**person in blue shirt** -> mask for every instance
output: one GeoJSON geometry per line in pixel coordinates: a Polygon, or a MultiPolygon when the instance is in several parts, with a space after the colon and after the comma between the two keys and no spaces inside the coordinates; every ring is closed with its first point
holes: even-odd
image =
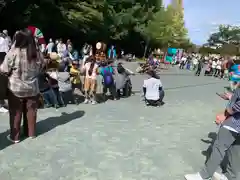
{"type": "Polygon", "coordinates": [[[115,101],[116,99],[116,88],[115,86],[114,73],[115,75],[113,67],[109,64],[111,63],[104,62],[101,65],[100,69],[99,67],[99,73],[103,78],[102,82],[103,84],[103,96],[106,101],[106,94],[108,90],[115,101]]]}
{"type": "Polygon", "coordinates": [[[115,46],[111,46],[111,47],[108,51],[108,58],[111,59],[116,59],[117,57],[116,51],[114,47],[115,46]]]}
{"type": "Polygon", "coordinates": [[[240,82],[240,66],[239,64],[235,64],[231,66],[230,71],[230,87],[233,92],[238,86],[239,88],[240,82]]]}

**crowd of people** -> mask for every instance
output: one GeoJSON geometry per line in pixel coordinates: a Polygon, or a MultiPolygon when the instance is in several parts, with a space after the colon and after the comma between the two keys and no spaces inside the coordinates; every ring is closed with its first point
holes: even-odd
{"type": "MultiPolygon", "coordinates": [[[[109,97],[115,100],[119,100],[122,96],[129,97],[132,92],[132,86],[130,76],[135,74],[124,67],[122,63],[114,59],[116,52],[112,47],[108,52],[108,58],[103,61],[97,61],[94,55],[90,53],[85,57],[80,58],[78,52],[74,50],[70,39],[65,44],[61,39],[55,43],[51,39],[45,48],[39,44],[37,40],[29,29],[25,29],[16,32],[11,43],[6,34],[0,36],[0,47],[7,44],[1,55],[0,78],[4,77],[8,78],[8,85],[0,88],[7,88],[7,100],[8,108],[5,112],[9,111],[10,125],[10,134],[8,138],[12,143],[16,143],[20,142],[21,136],[35,138],[36,136],[36,129],[37,109],[54,107],[56,108],[65,107],[69,103],[78,105],[80,102],[80,97],[84,97],[84,103],[97,104],[96,90],[98,86],[102,86],[102,98],[106,101],[109,97]],[[24,131],[21,135],[21,124],[23,116],[23,127],[24,131]],[[96,79],[101,78],[101,83],[96,79]],[[110,96],[106,93],[109,92],[110,96]]],[[[160,77],[153,71],[148,72],[149,77],[144,81],[143,86],[145,101],[147,105],[160,106],[164,97],[164,93],[160,77]]]]}
{"type": "MultiPolygon", "coordinates": [[[[80,103],[79,94],[75,94],[75,90],[79,90],[84,98],[84,103],[97,104],[96,87],[102,85],[102,93],[103,99],[107,99],[108,90],[113,100],[117,100],[124,96],[130,96],[132,86],[130,76],[134,73],[125,68],[122,63],[119,63],[111,57],[116,57],[116,52],[112,47],[108,53],[108,59],[98,62],[92,52],[85,57],[80,58],[78,51],[74,50],[73,45],[69,39],[65,44],[62,40],[54,42],[51,39],[46,47],[40,46],[29,29],[25,29],[15,33],[12,42],[7,33],[6,29],[0,36],[0,60],[1,58],[0,73],[1,77],[7,77],[9,82],[7,87],[1,87],[8,89],[7,93],[7,97],[10,125],[10,135],[6,138],[13,143],[19,143],[22,136],[32,138],[36,137],[36,130],[37,110],[41,105],[45,108],[53,107],[57,108],[66,106],[70,102],[77,105],[80,103]],[[23,134],[21,134],[21,124],[23,116],[23,134]],[[102,80],[101,84],[96,80],[99,76],[102,80]],[[68,94],[71,99],[66,99],[68,94]]],[[[199,76],[204,66],[206,75],[222,78],[227,77],[235,84],[231,86],[231,92],[220,95],[224,100],[230,100],[223,113],[217,115],[216,120],[216,124],[220,125],[216,140],[213,145],[211,154],[204,167],[199,173],[185,175],[186,180],[207,180],[213,177],[217,180],[231,180],[238,179],[239,145],[240,119],[240,88],[239,83],[240,77],[237,73],[240,68],[234,64],[233,60],[225,60],[221,58],[211,58],[207,59],[184,55],[178,63],[180,69],[196,70],[196,75],[199,76]],[[225,157],[229,158],[226,165],[222,168],[224,174],[219,174],[215,172],[225,157]],[[233,74],[229,73],[231,70],[233,74]]],[[[155,66],[159,65],[158,61],[151,58],[149,59],[154,61],[148,64],[154,63],[145,71],[148,76],[143,83],[143,92],[146,105],[151,106],[159,106],[163,105],[164,91],[160,77],[155,70],[155,66]]]]}

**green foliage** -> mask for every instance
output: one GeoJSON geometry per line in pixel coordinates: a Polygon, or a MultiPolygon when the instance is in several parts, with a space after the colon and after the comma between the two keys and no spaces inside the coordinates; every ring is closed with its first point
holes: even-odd
{"type": "Polygon", "coordinates": [[[67,38],[71,38],[80,45],[87,41],[94,43],[100,40],[109,43],[113,43],[122,47],[127,51],[138,53],[142,53],[144,48],[143,44],[147,44],[151,47],[158,46],[179,46],[184,43],[189,43],[186,37],[187,32],[184,26],[183,15],[180,9],[175,9],[170,6],[163,8],[161,0],[76,0],[43,0],[39,1],[35,0],[14,0],[10,1],[4,0],[0,0],[0,14],[1,20],[0,29],[8,29],[12,33],[16,30],[30,25],[34,25],[40,28],[46,37],[58,38],[60,37],[67,38]],[[9,21],[8,17],[14,17],[9,21]]]}
{"type": "Polygon", "coordinates": [[[204,52],[205,51],[214,52],[219,54],[228,55],[235,55],[240,53],[240,28],[239,26],[221,25],[220,25],[217,32],[211,34],[208,40],[208,45],[209,45],[215,48],[205,48],[204,52]]]}

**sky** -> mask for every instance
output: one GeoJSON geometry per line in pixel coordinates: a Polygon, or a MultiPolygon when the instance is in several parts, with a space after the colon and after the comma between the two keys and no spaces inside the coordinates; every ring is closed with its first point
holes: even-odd
{"type": "MultiPolygon", "coordinates": [[[[201,45],[207,42],[207,40],[211,33],[216,32],[219,25],[221,24],[240,25],[239,10],[240,4],[240,0],[184,0],[184,15],[186,28],[188,29],[188,34],[192,42],[198,45],[201,45]]],[[[163,0],[166,6],[171,0],[163,0]]]]}

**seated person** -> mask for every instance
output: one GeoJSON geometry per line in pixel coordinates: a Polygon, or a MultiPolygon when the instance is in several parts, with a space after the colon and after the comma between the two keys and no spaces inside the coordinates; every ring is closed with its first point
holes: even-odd
{"type": "Polygon", "coordinates": [[[64,102],[64,106],[66,106],[66,102],[69,102],[70,100],[71,103],[75,103],[74,100],[72,88],[72,85],[70,79],[70,74],[67,72],[58,72],[58,82],[60,97],[62,98],[62,102],[64,102]]]}
{"type": "Polygon", "coordinates": [[[52,70],[48,72],[49,76],[49,83],[54,93],[57,98],[58,106],[55,108],[59,108],[60,106],[64,106],[65,104],[63,100],[63,98],[60,93],[59,91],[59,87],[58,83],[59,73],[58,74],[57,69],[52,69],[52,70]]]}
{"type": "Polygon", "coordinates": [[[46,73],[40,73],[39,76],[39,86],[40,92],[43,98],[44,102],[44,107],[49,108],[49,107],[53,107],[53,106],[57,108],[58,106],[57,98],[54,93],[49,83],[49,79],[50,79],[49,75],[46,73]]]}
{"type": "Polygon", "coordinates": [[[162,101],[164,97],[164,93],[161,81],[159,77],[156,77],[156,73],[153,71],[151,70],[146,73],[150,76],[149,77],[147,80],[144,80],[143,89],[145,100],[145,101],[147,105],[156,106],[162,105],[163,103],[162,101]]]}
{"type": "Polygon", "coordinates": [[[115,76],[115,81],[117,94],[117,98],[120,98],[121,94],[120,93],[121,90],[123,90],[123,96],[130,96],[131,94],[131,88],[132,86],[131,81],[129,76],[134,74],[135,73],[131,72],[123,67],[122,63],[118,63],[117,68],[117,72],[115,76]]]}

